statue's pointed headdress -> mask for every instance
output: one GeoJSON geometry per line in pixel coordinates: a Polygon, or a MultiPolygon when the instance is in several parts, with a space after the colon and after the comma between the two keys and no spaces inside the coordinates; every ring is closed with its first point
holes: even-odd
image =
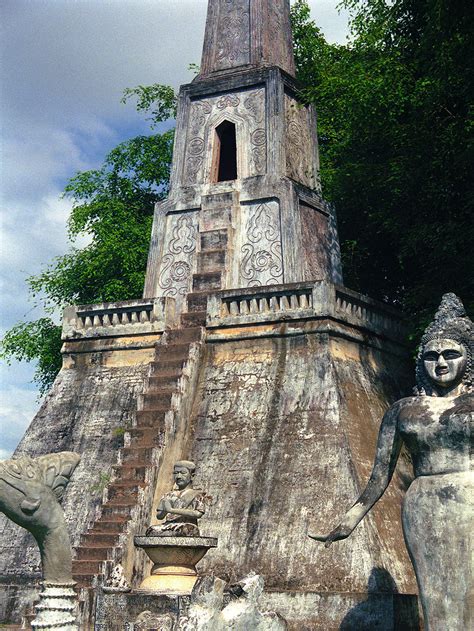
{"type": "Polygon", "coordinates": [[[421,340],[416,366],[417,389],[419,394],[435,394],[433,386],[426,373],[423,362],[423,349],[428,342],[435,339],[451,339],[463,345],[467,352],[467,365],[463,379],[463,383],[466,389],[471,389],[473,377],[472,370],[472,359],[474,352],[474,328],[473,323],[467,315],[463,303],[454,293],[448,293],[443,296],[440,305],[432,321],[427,328],[421,340]]]}

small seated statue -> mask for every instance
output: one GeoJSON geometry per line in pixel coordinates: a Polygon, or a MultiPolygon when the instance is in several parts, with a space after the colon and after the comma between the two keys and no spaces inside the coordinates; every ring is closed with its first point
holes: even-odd
{"type": "Polygon", "coordinates": [[[196,490],[192,487],[196,466],[193,462],[183,460],[175,463],[173,473],[175,484],[177,488],[164,495],[159,502],[156,515],[157,519],[164,520],[162,524],[150,526],[146,533],[147,537],[199,537],[198,520],[205,514],[205,506],[209,498],[202,491],[196,490]]]}

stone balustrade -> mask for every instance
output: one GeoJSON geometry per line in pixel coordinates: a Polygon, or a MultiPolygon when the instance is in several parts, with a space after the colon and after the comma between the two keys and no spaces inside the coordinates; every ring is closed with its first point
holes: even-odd
{"type": "Polygon", "coordinates": [[[404,333],[404,321],[399,311],[387,305],[337,285],[323,281],[317,281],[308,283],[298,283],[275,286],[257,287],[221,291],[209,296],[207,306],[207,326],[213,328],[246,324],[315,318],[329,318],[393,338],[402,340],[404,333]]]}
{"type": "Polygon", "coordinates": [[[313,314],[313,283],[297,283],[286,285],[259,287],[223,291],[210,295],[208,299],[207,316],[207,325],[212,327],[221,325],[251,323],[269,320],[309,316],[313,314]]]}
{"type": "Polygon", "coordinates": [[[150,299],[67,307],[64,312],[63,319],[63,329],[62,336],[63,340],[82,338],[90,338],[107,337],[117,335],[141,334],[161,331],[165,330],[165,324],[174,320],[174,300],[167,298],[150,299]]]}
{"type": "Polygon", "coordinates": [[[353,291],[341,286],[333,286],[331,301],[334,316],[345,320],[352,324],[368,327],[375,330],[379,333],[398,338],[402,340],[405,334],[405,325],[403,317],[400,311],[390,306],[353,291]]]}

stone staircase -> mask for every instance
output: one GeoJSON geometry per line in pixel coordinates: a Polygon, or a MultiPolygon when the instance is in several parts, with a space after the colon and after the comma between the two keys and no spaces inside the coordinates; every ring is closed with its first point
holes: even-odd
{"type": "MultiPolygon", "coordinates": [[[[73,563],[73,575],[79,587],[91,587],[96,577],[106,572],[106,564],[112,564],[120,561],[121,553],[133,533],[145,528],[149,524],[154,489],[156,484],[165,433],[165,423],[170,413],[179,414],[180,398],[183,393],[183,379],[191,361],[192,349],[197,345],[202,345],[205,329],[208,294],[221,289],[226,267],[228,247],[228,228],[214,229],[210,226],[200,232],[200,249],[198,254],[197,271],[192,278],[192,290],[187,296],[187,312],[181,314],[181,328],[166,331],[157,346],[154,360],[151,364],[147,383],[137,405],[136,425],[127,431],[125,445],[119,450],[118,463],[113,469],[113,480],[107,487],[99,517],[88,531],[82,535],[73,563]]],[[[217,214],[221,210],[213,206],[212,212],[217,214]]]]}
{"type": "Polygon", "coordinates": [[[192,290],[187,296],[187,302],[188,312],[181,315],[182,326],[205,326],[206,320],[207,298],[208,294],[222,289],[223,273],[225,272],[227,251],[228,235],[227,229],[205,231],[200,233],[201,245],[197,260],[197,273],[193,274],[192,290]]]}
{"type": "Polygon", "coordinates": [[[137,405],[136,425],[127,431],[125,445],[119,450],[118,463],[113,469],[113,480],[107,488],[99,517],[88,531],[81,536],[80,544],[76,549],[73,564],[73,576],[79,587],[91,587],[95,577],[104,573],[107,563],[112,564],[120,559],[120,549],[139,527],[145,528],[149,524],[151,507],[165,431],[165,416],[168,420],[179,413],[180,402],[185,392],[192,364],[196,362],[196,348],[202,345],[204,330],[199,326],[185,326],[179,329],[166,331],[157,346],[154,360],[151,364],[147,383],[137,405]]]}

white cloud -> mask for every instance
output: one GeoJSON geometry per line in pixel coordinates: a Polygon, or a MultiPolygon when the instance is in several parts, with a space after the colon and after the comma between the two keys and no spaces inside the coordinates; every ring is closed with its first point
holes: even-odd
{"type": "Polygon", "coordinates": [[[309,0],[308,3],[311,9],[312,18],[322,30],[327,40],[331,43],[337,43],[342,44],[346,42],[348,31],[348,11],[336,8],[340,2],[332,0],[309,0]]]}
{"type": "Polygon", "coordinates": [[[39,407],[40,403],[37,399],[37,393],[32,389],[9,386],[2,390],[2,396],[0,402],[0,459],[5,459],[12,453],[16,446],[19,438],[25,431],[39,407]]]}

